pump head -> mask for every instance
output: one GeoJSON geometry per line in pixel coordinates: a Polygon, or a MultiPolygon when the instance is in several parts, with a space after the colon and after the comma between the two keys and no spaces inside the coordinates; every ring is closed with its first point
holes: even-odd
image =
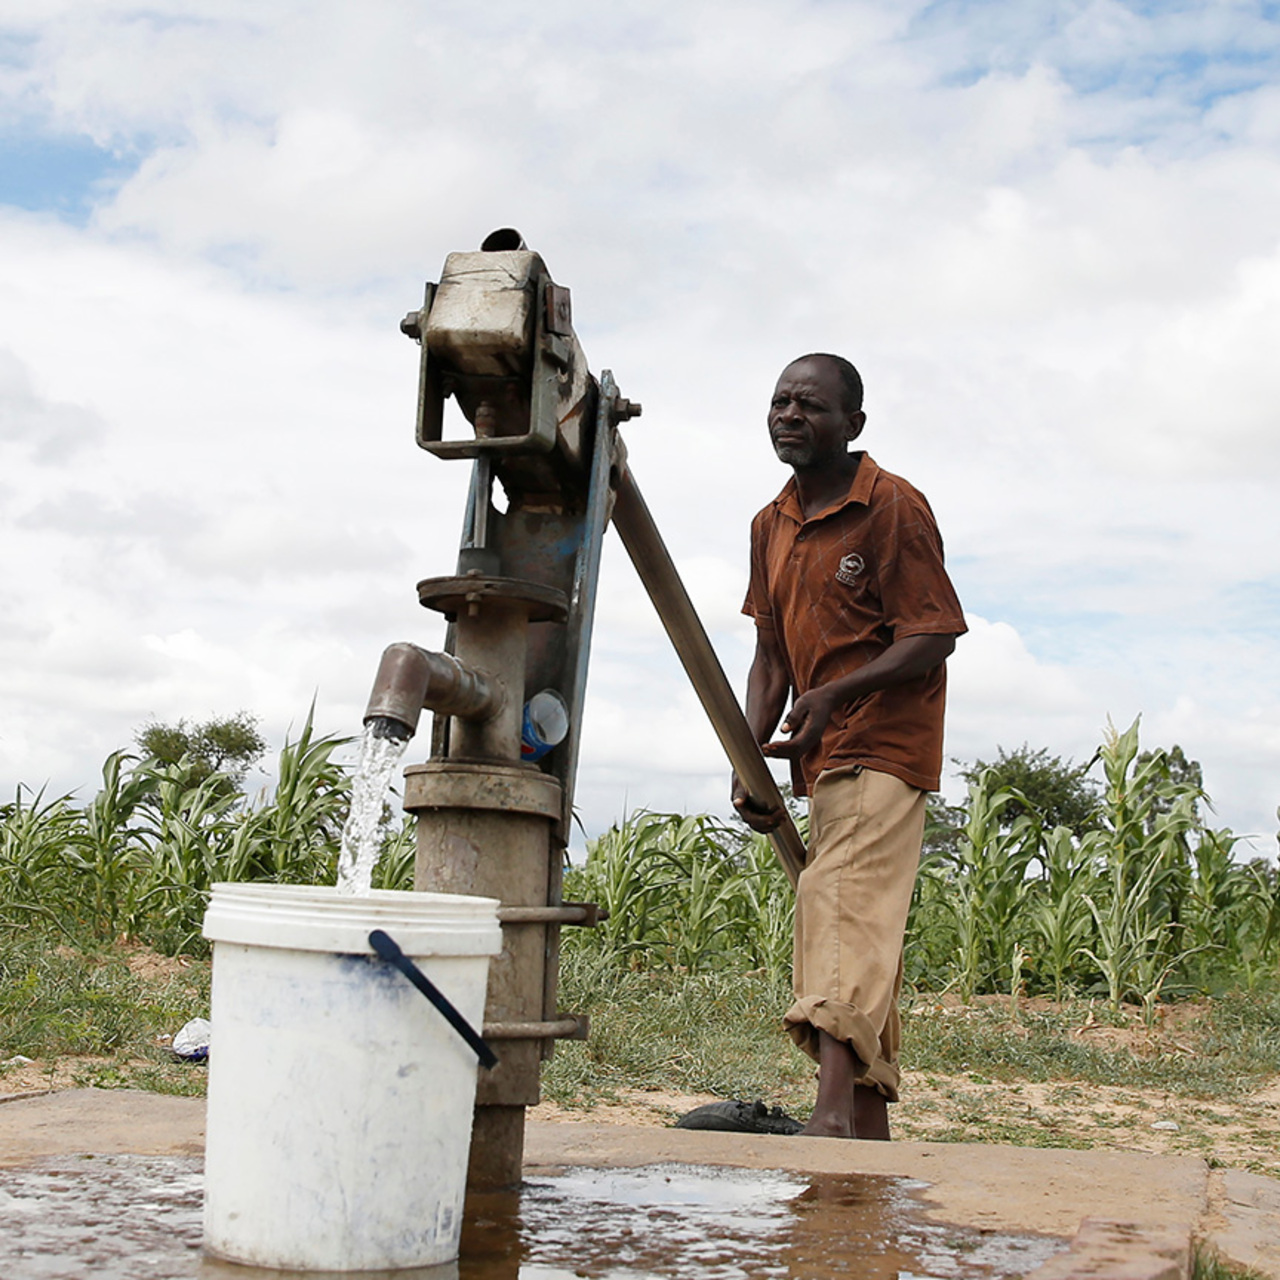
{"type": "Polygon", "coordinates": [[[582,489],[598,390],[572,328],[569,290],[555,284],[540,256],[527,248],[518,230],[503,227],[486,237],[479,251],[449,254],[438,284],[428,284],[423,307],[405,318],[401,328],[422,345],[417,435],[420,446],[441,457],[492,457],[508,493],[533,493],[560,506],[582,489]],[[452,395],[473,431],[470,439],[444,439],[444,405],[452,395]]]}

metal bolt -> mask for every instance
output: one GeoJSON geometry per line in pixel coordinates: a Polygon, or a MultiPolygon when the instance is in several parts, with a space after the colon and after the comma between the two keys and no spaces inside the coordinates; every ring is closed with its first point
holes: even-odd
{"type": "Polygon", "coordinates": [[[634,402],[620,396],[614,403],[613,416],[615,421],[620,422],[640,417],[642,413],[642,405],[638,402],[634,402]]]}
{"type": "Polygon", "coordinates": [[[400,330],[407,336],[417,341],[421,340],[422,333],[421,326],[421,311],[415,311],[407,314],[400,323],[400,330]]]}

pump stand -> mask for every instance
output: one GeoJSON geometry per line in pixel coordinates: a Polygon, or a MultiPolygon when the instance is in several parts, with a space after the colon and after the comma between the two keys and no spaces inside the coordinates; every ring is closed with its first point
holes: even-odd
{"type": "MultiPolygon", "coordinates": [[[[444,654],[431,654],[401,643],[385,653],[365,719],[390,717],[412,734],[423,706],[435,711],[430,760],[407,768],[404,807],[418,817],[415,889],[498,898],[505,946],[490,968],[484,1031],[501,1062],[479,1078],[468,1186],[489,1189],[517,1185],[521,1178],[525,1108],[539,1101],[539,1069],[559,1038],[587,1038],[587,1019],[558,1011],[556,999],[560,926],[596,924],[595,906],[561,902],[561,880],[570,823],[601,547],[612,517],[732,763],[757,807],[781,809],[781,798],[627,466],[617,423],[640,415],[640,406],[620,397],[609,371],[594,379],[572,328],[570,298],[516,232],[506,229],[488,236],[479,253],[449,254],[439,284],[426,286],[424,306],[406,317],[401,329],[421,345],[417,440],[438,457],[471,459],[472,480],[456,575],[419,583],[420,602],[450,619],[444,654]],[[555,690],[568,710],[568,734],[540,763],[521,757],[526,702],[542,690],[555,690]],[[445,403],[453,397],[469,425],[460,437],[445,430],[445,403]],[[505,512],[492,502],[495,480],[507,494],[505,512]]],[[[772,838],[793,883],[804,858],[804,846],[789,819],[772,838]]]]}

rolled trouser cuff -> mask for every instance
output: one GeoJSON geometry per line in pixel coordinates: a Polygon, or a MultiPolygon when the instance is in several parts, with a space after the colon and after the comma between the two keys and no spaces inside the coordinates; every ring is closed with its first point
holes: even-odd
{"type": "Polygon", "coordinates": [[[806,996],[797,999],[784,1016],[784,1027],[796,1045],[814,1060],[819,1061],[819,1031],[824,1031],[835,1039],[850,1046],[864,1067],[863,1074],[855,1078],[855,1084],[876,1088],[888,1101],[897,1102],[899,1094],[900,1072],[897,1064],[881,1057],[882,1046],[880,1034],[864,1013],[855,1006],[821,997],[806,996]]]}

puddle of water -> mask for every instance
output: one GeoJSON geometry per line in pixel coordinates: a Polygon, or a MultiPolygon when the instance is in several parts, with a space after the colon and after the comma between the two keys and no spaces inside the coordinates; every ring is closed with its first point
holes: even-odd
{"type": "MultiPolygon", "coordinates": [[[[954,1228],[926,1220],[913,1193],[925,1184],[887,1177],[808,1175],[662,1164],[635,1169],[568,1169],[532,1179],[518,1192],[469,1197],[460,1262],[443,1267],[376,1273],[385,1280],[750,1280],[828,1280],[848,1276],[864,1280],[987,1280],[1024,1275],[1064,1246],[1059,1240],[954,1228]]],[[[166,1157],[110,1156],[63,1159],[0,1172],[0,1274],[7,1280],[280,1280],[325,1280],[328,1274],[267,1271],[206,1259],[199,1251],[203,1183],[200,1160],[166,1157]]],[[[374,1273],[344,1273],[343,1280],[359,1280],[374,1273]]]]}
{"type": "Polygon", "coordinates": [[[573,1276],[615,1280],[653,1278],[724,1280],[751,1277],[821,1278],[855,1276],[862,1280],[987,1280],[1024,1275],[1064,1246],[1057,1240],[953,1228],[927,1220],[914,1193],[926,1184],[891,1177],[810,1175],[667,1164],[633,1169],[573,1169],[529,1181],[519,1193],[469,1198],[459,1280],[559,1280],[573,1276]]]}

